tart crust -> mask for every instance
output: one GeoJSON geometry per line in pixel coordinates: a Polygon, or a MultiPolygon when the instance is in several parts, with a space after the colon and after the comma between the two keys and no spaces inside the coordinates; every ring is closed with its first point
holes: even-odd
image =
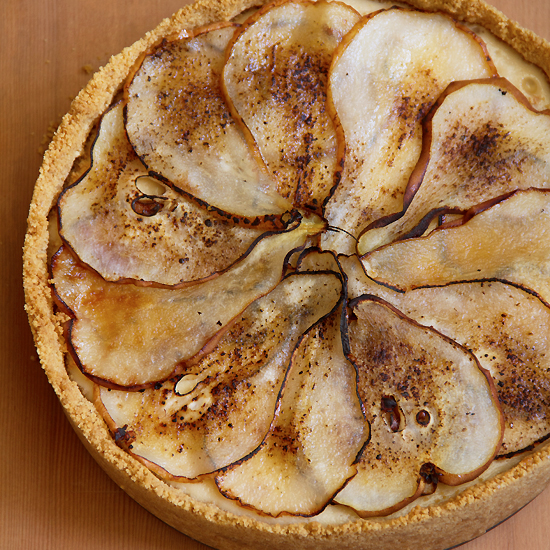
{"type": "MultiPolygon", "coordinates": [[[[183,8],[133,45],[125,49],[96,74],[73,102],[46,152],[31,204],[24,250],[24,283],[27,313],[41,362],[70,422],[81,440],[97,462],[116,483],[139,503],[162,520],[191,537],[216,548],[238,549],[249,548],[341,549],[354,548],[389,550],[399,547],[422,550],[439,550],[471,540],[509,517],[540,493],[550,480],[550,447],[545,444],[526,454],[516,465],[488,480],[475,482],[446,502],[426,507],[415,505],[400,513],[386,518],[360,519],[337,525],[326,525],[313,521],[285,525],[223,511],[216,506],[201,502],[162,481],[115,444],[106,425],[92,404],[69,377],[65,365],[66,347],[61,326],[67,317],[55,311],[50,288],[47,262],[49,241],[48,216],[76,161],[85,151],[87,138],[100,116],[112,102],[140,55],[163,37],[217,21],[229,20],[245,10],[263,4],[256,0],[200,0],[194,4],[183,8]]],[[[469,23],[481,25],[512,47],[526,59],[550,74],[550,44],[506,18],[497,10],[478,0],[409,0],[415,7],[429,11],[441,10],[469,23]]]]}

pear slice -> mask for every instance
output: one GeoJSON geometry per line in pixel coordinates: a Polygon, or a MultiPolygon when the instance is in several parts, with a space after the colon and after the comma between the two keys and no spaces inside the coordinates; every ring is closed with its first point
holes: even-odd
{"type": "Polygon", "coordinates": [[[311,247],[304,250],[300,255],[297,261],[296,270],[300,272],[321,271],[332,271],[338,273],[342,273],[334,252],[328,251],[323,251],[316,247],[311,247]]]}
{"type": "Polygon", "coordinates": [[[224,467],[244,457],[259,445],[267,433],[275,412],[279,392],[293,351],[303,333],[320,318],[328,314],[340,300],[342,289],[340,276],[326,274],[294,274],[287,277],[270,293],[252,303],[228,329],[215,348],[200,360],[186,365],[182,375],[169,379],[160,386],[140,392],[126,392],[101,388],[99,393],[100,407],[115,437],[122,429],[128,435],[119,442],[162,477],[192,479],[224,467]]]}
{"type": "Polygon", "coordinates": [[[252,147],[257,147],[272,177],[277,181],[279,193],[293,202],[296,207],[304,207],[320,213],[322,204],[334,185],[334,175],[337,169],[336,136],[333,124],[326,109],[326,84],[328,71],[334,50],[343,37],[361,17],[354,9],[339,2],[284,1],[269,4],[250,17],[236,34],[228,50],[226,63],[223,72],[223,86],[236,119],[240,119],[251,135],[249,140],[252,147]]]}
{"type": "Polygon", "coordinates": [[[349,358],[358,370],[358,391],[371,427],[371,437],[361,456],[357,474],[335,498],[336,502],[350,506],[363,516],[387,514],[399,509],[419,496],[424,489],[424,485],[437,479],[445,483],[456,485],[473,479],[488,467],[500,447],[503,427],[502,416],[490,376],[481,368],[473,355],[464,348],[432,329],[419,325],[382,300],[371,296],[363,296],[351,302],[348,330],[349,358]]]}
{"type": "Polygon", "coordinates": [[[339,143],[339,158],[344,165],[341,180],[324,209],[325,217],[329,224],[352,233],[326,233],[321,246],[346,254],[355,253],[355,240],[366,226],[378,218],[402,210],[404,192],[410,176],[420,156],[422,144],[421,121],[451,81],[489,77],[497,74],[478,38],[445,15],[398,9],[391,9],[368,16],[349,33],[337,49],[329,73],[328,104],[336,121],[339,143]]]}
{"type": "Polygon", "coordinates": [[[175,189],[185,192],[229,214],[246,217],[282,214],[292,206],[276,193],[273,182],[249,151],[246,140],[226,107],[219,84],[224,61],[225,48],[235,29],[235,25],[222,23],[197,30],[187,37],[162,43],[152,52],[145,56],[127,88],[126,127],[130,141],[137,154],[148,168],[173,184],[175,189]]]}
{"type": "MultiPolygon", "coordinates": [[[[504,78],[482,81],[451,84],[425,121],[423,151],[418,165],[412,175],[405,193],[404,208],[400,218],[387,225],[366,231],[359,239],[358,251],[361,255],[382,245],[398,239],[421,235],[432,218],[444,212],[464,212],[474,206],[518,189],[550,187],[550,111],[536,112],[521,93],[504,78]]],[[[385,220],[380,220],[374,224],[378,226],[385,220]]]]}
{"type": "Polygon", "coordinates": [[[366,293],[375,295],[389,302],[404,314],[422,325],[431,327],[465,347],[475,355],[481,366],[489,372],[493,378],[505,421],[505,430],[500,455],[518,452],[527,448],[550,434],[550,319],[550,309],[535,296],[512,285],[496,281],[465,282],[450,284],[443,287],[421,288],[403,293],[394,291],[376,283],[365,274],[359,261],[355,258],[339,258],[348,278],[348,291],[351,298],[366,293]]]}
{"type": "Polygon", "coordinates": [[[294,353],[269,434],[255,452],[219,474],[216,479],[217,486],[225,496],[238,500],[241,505],[254,508],[268,515],[277,516],[289,514],[310,516],[319,513],[330,501],[332,497],[356,471],[355,463],[359,452],[368,439],[369,431],[357,393],[357,375],[353,366],[344,358],[340,329],[341,308],[318,323],[303,337],[294,353]]]}
{"type": "Polygon", "coordinates": [[[471,217],[466,215],[461,225],[442,226],[425,237],[400,241],[385,246],[362,257],[362,262],[367,274],[377,281],[402,291],[420,287],[445,285],[450,282],[485,279],[492,278],[510,282],[537,294],[546,304],[550,304],[550,190],[531,189],[516,191],[510,196],[471,217]]]}
{"type": "Polygon", "coordinates": [[[106,282],[94,272],[78,263],[70,253],[63,249],[52,260],[53,284],[58,298],[72,314],[68,335],[70,349],[82,371],[90,377],[108,386],[138,389],[166,379],[174,372],[178,363],[194,356],[218,333],[223,332],[230,321],[256,299],[272,290],[281,280],[285,256],[294,248],[302,245],[309,234],[322,229],[322,225],[304,219],[297,228],[280,234],[264,235],[248,255],[220,276],[197,285],[183,288],[157,288],[106,282]]]}
{"type": "MultiPolygon", "coordinates": [[[[206,279],[226,269],[238,260],[266,230],[265,224],[245,227],[200,206],[188,198],[174,191],[155,178],[150,177],[127,140],[123,117],[123,103],[118,103],[104,115],[92,151],[92,167],[82,179],[64,191],[58,201],[60,235],[77,256],[107,280],[135,279],[169,285],[206,279]]],[[[266,226],[274,230],[276,219],[266,226]]]]}

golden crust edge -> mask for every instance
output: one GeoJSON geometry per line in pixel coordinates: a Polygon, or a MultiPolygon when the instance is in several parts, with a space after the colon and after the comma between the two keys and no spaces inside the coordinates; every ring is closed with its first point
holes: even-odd
{"type": "MultiPolygon", "coordinates": [[[[406,515],[381,521],[363,520],[327,527],[316,522],[287,525],[276,525],[222,511],[215,506],[200,502],[161,481],[142,465],[124,452],[114,443],[102,418],[67,375],[64,360],[65,349],[60,320],[54,314],[52,296],[48,285],[47,250],[49,238],[47,217],[76,159],[82,152],[87,136],[102,112],[108,107],[139,55],[165,35],[222,20],[228,20],[245,10],[265,3],[260,0],[227,0],[223,5],[215,0],[199,0],[164,20],[152,31],[114,57],[96,73],[75,99],[60,125],[44,157],[30,207],[24,249],[23,276],[27,314],[41,363],[73,427],[92,455],[110,477],[144,507],[177,529],[207,544],[230,549],[254,548],[261,544],[267,548],[288,548],[289,544],[298,549],[329,548],[374,548],[378,550],[393,549],[399,543],[423,550],[434,550],[470,540],[510,516],[540,493],[550,480],[550,448],[544,446],[521,461],[518,465],[488,481],[472,487],[446,503],[426,508],[415,507],[406,515]]],[[[410,5],[429,11],[445,11],[467,22],[482,25],[550,75],[550,43],[509,20],[499,11],[480,0],[407,0],[410,5]]]]}

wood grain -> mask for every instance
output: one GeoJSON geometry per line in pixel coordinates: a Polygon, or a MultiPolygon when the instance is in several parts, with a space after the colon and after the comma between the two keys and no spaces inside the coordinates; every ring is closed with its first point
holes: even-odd
{"type": "MultiPolygon", "coordinates": [[[[90,77],[89,71],[94,70],[184,4],[184,0],[3,0],[0,21],[1,50],[0,63],[0,185],[5,200],[0,203],[2,222],[0,240],[2,259],[0,266],[2,320],[0,330],[0,549],[20,550],[35,549],[90,549],[115,550],[165,549],[198,550],[208,548],[182,535],[150,515],[110,481],[89,456],[69,426],[37,360],[23,307],[23,294],[21,282],[21,257],[28,207],[41,161],[41,154],[53,128],[67,110],[71,100],[90,77]]],[[[515,516],[482,537],[463,546],[463,550],[548,550],[550,537],[550,524],[547,519],[550,508],[550,489],[546,491],[515,516]]],[[[493,5],[523,25],[550,40],[550,2],[546,0],[493,0],[493,5]]]]}

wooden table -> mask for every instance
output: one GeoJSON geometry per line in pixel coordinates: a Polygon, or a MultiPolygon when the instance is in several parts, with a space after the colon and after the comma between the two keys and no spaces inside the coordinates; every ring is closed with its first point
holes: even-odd
{"type": "MultiPolygon", "coordinates": [[[[0,186],[5,199],[1,204],[1,300],[2,322],[0,335],[0,548],[12,550],[116,549],[197,550],[207,547],[184,536],[150,515],[110,481],[89,456],[72,431],[38,363],[23,307],[23,294],[21,282],[21,257],[28,207],[44,149],[52,129],[68,109],[70,102],[95,69],[180,7],[187,0],[2,0],[0,14],[0,91],[0,186]]],[[[463,546],[463,550],[547,550],[550,546],[550,489],[512,518],[482,537],[463,546]]],[[[550,40],[550,2],[546,0],[491,0],[494,5],[525,26],[550,40]]]]}

